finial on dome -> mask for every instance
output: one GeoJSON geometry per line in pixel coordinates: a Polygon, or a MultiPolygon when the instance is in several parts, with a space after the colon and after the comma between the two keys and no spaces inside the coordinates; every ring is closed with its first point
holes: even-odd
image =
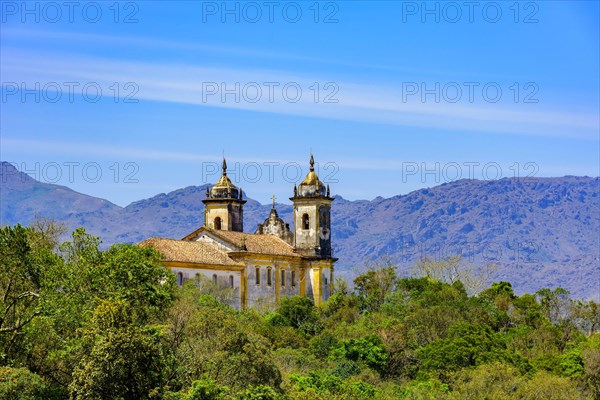
{"type": "Polygon", "coordinates": [[[297,197],[298,193],[297,186],[298,185],[294,184],[294,197],[297,197]]]}
{"type": "Polygon", "coordinates": [[[222,174],[223,176],[227,176],[227,165],[226,160],[223,156],[222,167],[222,174]]]}
{"type": "Polygon", "coordinates": [[[276,196],[273,194],[271,198],[272,200],[272,209],[275,209],[275,204],[276,196]]]}
{"type": "Polygon", "coordinates": [[[240,200],[243,199],[243,191],[241,187],[240,186],[239,193],[239,198],[240,200]]]}
{"type": "Polygon", "coordinates": [[[330,189],[329,184],[327,184],[326,191],[326,196],[329,197],[330,197],[330,189]]]}
{"type": "Polygon", "coordinates": [[[210,196],[210,191],[209,186],[206,186],[206,196],[204,197],[209,198],[210,196]]]}
{"type": "Polygon", "coordinates": [[[311,152],[310,161],[310,171],[314,171],[314,158],[312,153],[311,152]]]}

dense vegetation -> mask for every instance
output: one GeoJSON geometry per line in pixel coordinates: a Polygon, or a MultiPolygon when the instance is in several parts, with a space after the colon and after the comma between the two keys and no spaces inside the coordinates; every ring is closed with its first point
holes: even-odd
{"type": "Polygon", "coordinates": [[[447,284],[430,277],[400,278],[390,265],[378,265],[357,278],[352,293],[344,282],[337,282],[337,292],[321,307],[316,308],[308,298],[284,298],[276,309],[236,311],[220,301],[220,290],[191,282],[177,288],[173,276],[160,264],[160,255],[150,249],[117,244],[105,251],[98,250],[99,240],[86,234],[83,229],[76,230],[68,242],[57,244],[58,230],[52,222],[42,222],[33,227],[3,227],[0,231],[0,399],[159,399],[174,400],[229,399],[245,400],[292,399],[600,399],[600,309],[594,301],[572,301],[564,289],[546,289],[516,297],[509,282],[496,282],[476,295],[469,295],[459,279],[447,284]]]}

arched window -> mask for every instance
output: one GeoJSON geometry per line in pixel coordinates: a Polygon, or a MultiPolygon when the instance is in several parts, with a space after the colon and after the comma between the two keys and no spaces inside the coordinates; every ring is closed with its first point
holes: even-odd
{"type": "Polygon", "coordinates": [[[180,272],[178,272],[177,275],[177,285],[180,286],[183,284],[183,274],[180,272]]]}
{"type": "Polygon", "coordinates": [[[328,284],[328,280],[325,276],[324,281],[324,285],[327,286],[328,284]]]}
{"type": "Polygon", "coordinates": [[[214,220],[214,229],[219,230],[221,230],[222,226],[222,221],[220,217],[216,217],[214,220]]]}
{"type": "Polygon", "coordinates": [[[285,270],[281,270],[281,286],[284,287],[285,285],[286,276],[285,272],[286,272],[285,270]]]}
{"type": "Polygon", "coordinates": [[[295,271],[291,271],[291,286],[294,287],[296,286],[296,273],[295,271]]]}
{"type": "Polygon", "coordinates": [[[230,275],[229,278],[229,284],[231,288],[234,288],[234,279],[233,275],[230,275]]]}
{"type": "Polygon", "coordinates": [[[304,213],[302,217],[302,229],[307,230],[309,229],[310,225],[309,217],[308,214],[304,213]]]}
{"type": "Polygon", "coordinates": [[[272,286],[272,269],[273,268],[269,267],[267,269],[267,286],[272,286]]]}
{"type": "Polygon", "coordinates": [[[218,280],[218,278],[216,274],[213,274],[212,277],[213,283],[216,284],[217,284],[218,280]]]}
{"type": "Polygon", "coordinates": [[[260,267],[256,267],[255,270],[255,283],[256,285],[260,285],[260,267]]]}

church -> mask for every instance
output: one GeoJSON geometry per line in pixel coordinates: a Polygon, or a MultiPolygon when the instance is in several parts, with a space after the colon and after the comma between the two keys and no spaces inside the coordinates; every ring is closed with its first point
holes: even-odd
{"type": "Polygon", "coordinates": [[[332,257],[331,242],[331,205],[334,199],[330,195],[330,189],[321,182],[314,169],[314,159],[311,154],[309,172],[304,180],[293,189],[293,231],[278,215],[274,204],[264,223],[258,225],[255,233],[244,233],[243,211],[245,202],[242,191],[227,177],[227,165],[224,158],[222,165],[222,175],[216,184],[206,190],[204,220],[204,225],[179,240],[152,237],[138,244],[151,247],[163,254],[163,262],[177,278],[177,284],[181,285],[187,280],[204,276],[220,287],[231,289],[234,294],[231,305],[238,309],[245,309],[262,303],[277,304],[282,297],[298,295],[310,297],[317,306],[328,299],[333,292],[334,264],[337,259],[332,257]]]}

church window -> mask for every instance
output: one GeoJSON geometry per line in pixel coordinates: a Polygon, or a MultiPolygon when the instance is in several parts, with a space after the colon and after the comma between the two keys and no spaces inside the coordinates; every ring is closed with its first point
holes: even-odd
{"type": "Polygon", "coordinates": [[[260,267],[256,267],[255,270],[255,283],[256,285],[260,285],[260,267]]]}
{"type": "Polygon", "coordinates": [[[212,275],[213,283],[217,284],[218,279],[216,274],[214,274],[212,275]]]}
{"type": "Polygon", "coordinates": [[[267,284],[268,286],[272,286],[272,268],[268,267],[270,268],[267,268],[267,284]]]}
{"type": "Polygon", "coordinates": [[[214,229],[219,230],[223,229],[222,228],[222,221],[220,217],[216,217],[214,220],[214,229]]]}
{"type": "Polygon", "coordinates": [[[310,225],[309,221],[309,217],[308,214],[304,213],[302,217],[302,229],[307,230],[309,229],[310,225]]]}
{"type": "Polygon", "coordinates": [[[285,285],[285,279],[286,277],[285,270],[281,270],[281,286],[284,287],[285,285]]]}
{"type": "Polygon", "coordinates": [[[234,288],[234,279],[233,275],[230,275],[229,278],[229,284],[231,288],[234,288]]]}
{"type": "Polygon", "coordinates": [[[291,286],[294,287],[296,286],[296,273],[295,271],[291,271],[291,286]]]}
{"type": "Polygon", "coordinates": [[[178,274],[177,272],[177,285],[180,286],[183,284],[183,275],[180,271],[178,274]]]}

